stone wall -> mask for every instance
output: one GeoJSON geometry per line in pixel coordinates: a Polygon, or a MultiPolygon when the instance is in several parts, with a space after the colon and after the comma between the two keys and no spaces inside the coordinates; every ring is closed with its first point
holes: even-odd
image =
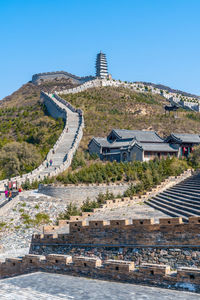
{"type": "Polygon", "coordinates": [[[43,92],[41,92],[41,96],[40,98],[42,102],[43,102],[46,107],[48,112],[53,118],[58,119],[56,118],[61,118],[66,121],[67,117],[67,114],[65,110],[63,109],[58,105],[54,102],[54,100],[45,93],[43,92]]]}
{"type": "Polygon", "coordinates": [[[100,185],[77,185],[79,186],[74,185],[64,186],[44,185],[40,184],[39,187],[39,192],[52,197],[59,198],[68,202],[73,202],[78,205],[81,205],[83,201],[85,201],[89,196],[90,200],[95,200],[96,197],[101,193],[105,194],[108,191],[116,196],[119,194],[123,194],[128,188],[130,184],[123,184],[115,185],[117,184],[109,185],[104,184],[100,185]]]}
{"type": "MultiPolygon", "coordinates": [[[[74,202],[79,205],[88,197],[92,200],[95,200],[99,193],[106,193],[107,191],[111,192],[116,196],[119,194],[123,195],[123,194],[128,188],[132,184],[136,184],[136,182],[129,182],[131,183],[105,184],[87,184],[89,185],[84,184],[74,185],[70,184],[66,186],[62,185],[62,186],[47,184],[49,185],[39,184],[39,192],[49,196],[62,199],[70,202],[74,202]]],[[[191,169],[184,171],[180,176],[171,176],[166,179],[159,185],[151,189],[151,191],[147,192],[139,198],[138,196],[133,197],[129,198],[129,197],[122,198],[110,200],[107,200],[103,207],[104,208],[109,208],[116,207],[122,205],[128,205],[130,200],[134,200],[138,201],[141,199],[144,201],[169,188],[191,176],[193,172],[191,169]]]]}
{"type": "Polygon", "coordinates": [[[32,238],[32,245],[75,245],[92,246],[127,247],[136,247],[141,246],[151,247],[160,246],[158,247],[167,246],[173,247],[176,246],[183,246],[187,247],[200,245],[200,237],[199,233],[200,227],[200,217],[190,217],[188,223],[184,223],[181,218],[165,218],[159,219],[159,223],[155,223],[153,218],[151,219],[136,219],[132,220],[128,219],[124,220],[96,221],[75,221],[69,223],[69,233],[39,234],[41,235],[35,234],[32,238]]]}
{"type": "Polygon", "coordinates": [[[170,266],[166,265],[152,264],[140,264],[136,269],[134,262],[130,261],[116,260],[107,260],[103,262],[101,259],[94,257],[88,257],[78,256],[74,257],[67,255],[50,254],[46,256],[28,255],[21,258],[10,258],[5,261],[0,263],[0,277],[3,278],[32,272],[41,271],[64,274],[68,274],[76,276],[82,276],[99,279],[110,280],[121,282],[144,284],[159,286],[169,288],[184,289],[186,290],[191,289],[196,292],[200,292],[200,269],[192,268],[179,268],[175,271],[171,271],[170,266]]]}
{"type": "Polygon", "coordinates": [[[132,261],[137,265],[144,263],[161,264],[165,264],[170,265],[171,268],[176,269],[179,267],[196,267],[200,268],[200,247],[175,247],[177,248],[167,246],[163,247],[122,247],[116,247],[84,246],[70,245],[62,246],[48,245],[42,246],[36,245],[32,247],[30,253],[39,255],[56,254],[74,255],[93,256],[100,258],[103,260],[112,259],[127,260],[132,261]]]}
{"type": "Polygon", "coordinates": [[[57,78],[63,78],[70,79],[75,83],[76,83],[80,84],[93,79],[95,78],[93,76],[79,77],[70,73],[63,71],[57,71],[55,72],[47,72],[35,74],[32,77],[32,82],[35,84],[39,84],[42,82],[56,79],[57,78]]]}

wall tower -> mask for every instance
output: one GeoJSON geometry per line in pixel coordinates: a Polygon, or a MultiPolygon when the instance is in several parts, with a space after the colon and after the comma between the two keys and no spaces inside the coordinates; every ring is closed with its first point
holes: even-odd
{"type": "Polygon", "coordinates": [[[96,63],[96,77],[98,77],[104,79],[102,78],[107,78],[108,76],[107,62],[106,55],[100,51],[101,52],[97,54],[96,63]]]}

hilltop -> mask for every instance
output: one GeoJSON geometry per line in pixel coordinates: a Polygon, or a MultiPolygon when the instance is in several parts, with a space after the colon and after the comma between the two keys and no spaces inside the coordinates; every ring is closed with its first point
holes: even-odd
{"type": "Polygon", "coordinates": [[[67,100],[75,107],[80,108],[84,111],[85,128],[84,135],[81,145],[83,149],[87,149],[87,145],[90,139],[94,136],[104,137],[114,128],[149,130],[155,130],[163,137],[165,137],[172,132],[177,132],[200,133],[200,118],[199,114],[179,109],[177,113],[165,114],[164,106],[168,103],[164,97],[160,95],[148,93],[139,93],[123,87],[101,87],[99,88],[95,88],[76,94],[61,94],[61,97],[67,100]]]}

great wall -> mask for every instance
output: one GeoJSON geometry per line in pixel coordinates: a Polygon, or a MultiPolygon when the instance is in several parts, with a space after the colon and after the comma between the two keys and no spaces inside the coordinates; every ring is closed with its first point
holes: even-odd
{"type": "MultiPolygon", "coordinates": [[[[124,197],[107,201],[99,208],[90,213],[84,213],[80,216],[72,216],[69,221],[61,220],[58,225],[43,226],[43,233],[33,233],[29,254],[19,258],[6,258],[4,262],[0,262],[0,278],[4,278],[38,271],[88,277],[98,279],[140,284],[200,292],[200,266],[199,261],[200,253],[199,249],[200,245],[199,233],[200,227],[200,217],[192,213],[186,216],[167,219],[167,215],[159,216],[156,220],[147,218],[112,219],[104,218],[107,210],[124,207],[135,207],[135,203],[143,204],[150,199],[158,198],[161,193],[180,184],[189,178],[194,178],[195,174],[189,170],[177,178],[173,177],[167,179],[158,186],[140,197],[124,197]]],[[[57,142],[49,152],[45,161],[34,171],[21,177],[11,178],[21,184],[27,180],[32,181],[54,176],[67,169],[70,165],[74,154],[82,137],[84,124],[83,112],[74,108],[56,93],[52,94],[41,92],[41,100],[45,105],[49,113],[55,118],[60,117],[65,120],[65,127],[57,142]],[[52,158],[55,163],[54,167],[46,168],[46,163],[52,158]]],[[[39,191],[54,198],[41,198],[42,202],[57,202],[55,209],[64,209],[63,203],[79,202],[79,206],[87,197],[95,198],[99,192],[111,191],[117,195],[127,189],[127,185],[118,185],[114,184],[106,185],[97,185],[58,186],[48,185],[40,185],[39,191]],[[56,193],[63,196],[56,200],[56,193]]],[[[62,91],[63,94],[76,93],[95,87],[108,86],[120,86],[130,88],[136,91],[145,91],[144,85],[123,83],[119,81],[95,79],[73,89],[62,91]]],[[[14,208],[15,203],[29,199],[30,203],[35,201],[35,197],[27,197],[22,195],[17,197],[0,209],[0,214],[4,215],[14,208]]],[[[168,99],[175,96],[164,91],[163,95],[168,99]]],[[[3,187],[7,180],[3,180],[0,184],[3,187]]],[[[155,94],[161,92],[154,89],[155,94]]]]}

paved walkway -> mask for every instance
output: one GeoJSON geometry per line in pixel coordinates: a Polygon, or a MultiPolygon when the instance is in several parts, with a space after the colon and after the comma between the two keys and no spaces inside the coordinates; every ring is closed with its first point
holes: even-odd
{"type": "Polygon", "coordinates": [[[38,272],[32,274],[24,275],[13,278],[5,279],[0,281],[0,299],[5,300],[34,300],[38,299],[43,300],[69,300],[73,299],[78,300],[104,300],[108,299],[115,300],[161,300],[170,300],[174,299],[179,300],[193,300],[200,299],[200,295],[194,293],[163,289],[154,287],[150,287],[131,284],[125,284],[107,281],[95,280],[56,274],[51,274],[38,272]]]}
{"type": "Polygon", "coordinates": [[[109,208],[103,209],[101,209],[93,214],[89,217],[88,216],[88,220],[108,220],[127,219],[129,218],[134,219],[145,219],[154,218],[156,223],[157,221],[158,223],[159,218],[168,218],[169,216],[155,209],[150,207],[144,203],[143,202],[139,203],[134,203],[131,205],[119,207],[108,209],[109,208]]]}
{"type": "MultiPolygon", "coordinates": [[[[66,130],[54,154],[50,157],[49,162],[51,158],[53,162],[52,166],[47,167],[46,169],[46,165],[42,171],[41,171],[40,175],[46,175],[50,172],[54,171],[55,167],[59,167],[64,162],[66,158],[66,154],[67,154],[74,140],[75,135],[78,128],[79,122],[79,117],[78,113],[75,113],[65,107],[67,109],[68,127],[68,131],[66,130]]],[[[61,103],[59,103],[60,106],[63,107],[65,106],[61,103]]]]}

